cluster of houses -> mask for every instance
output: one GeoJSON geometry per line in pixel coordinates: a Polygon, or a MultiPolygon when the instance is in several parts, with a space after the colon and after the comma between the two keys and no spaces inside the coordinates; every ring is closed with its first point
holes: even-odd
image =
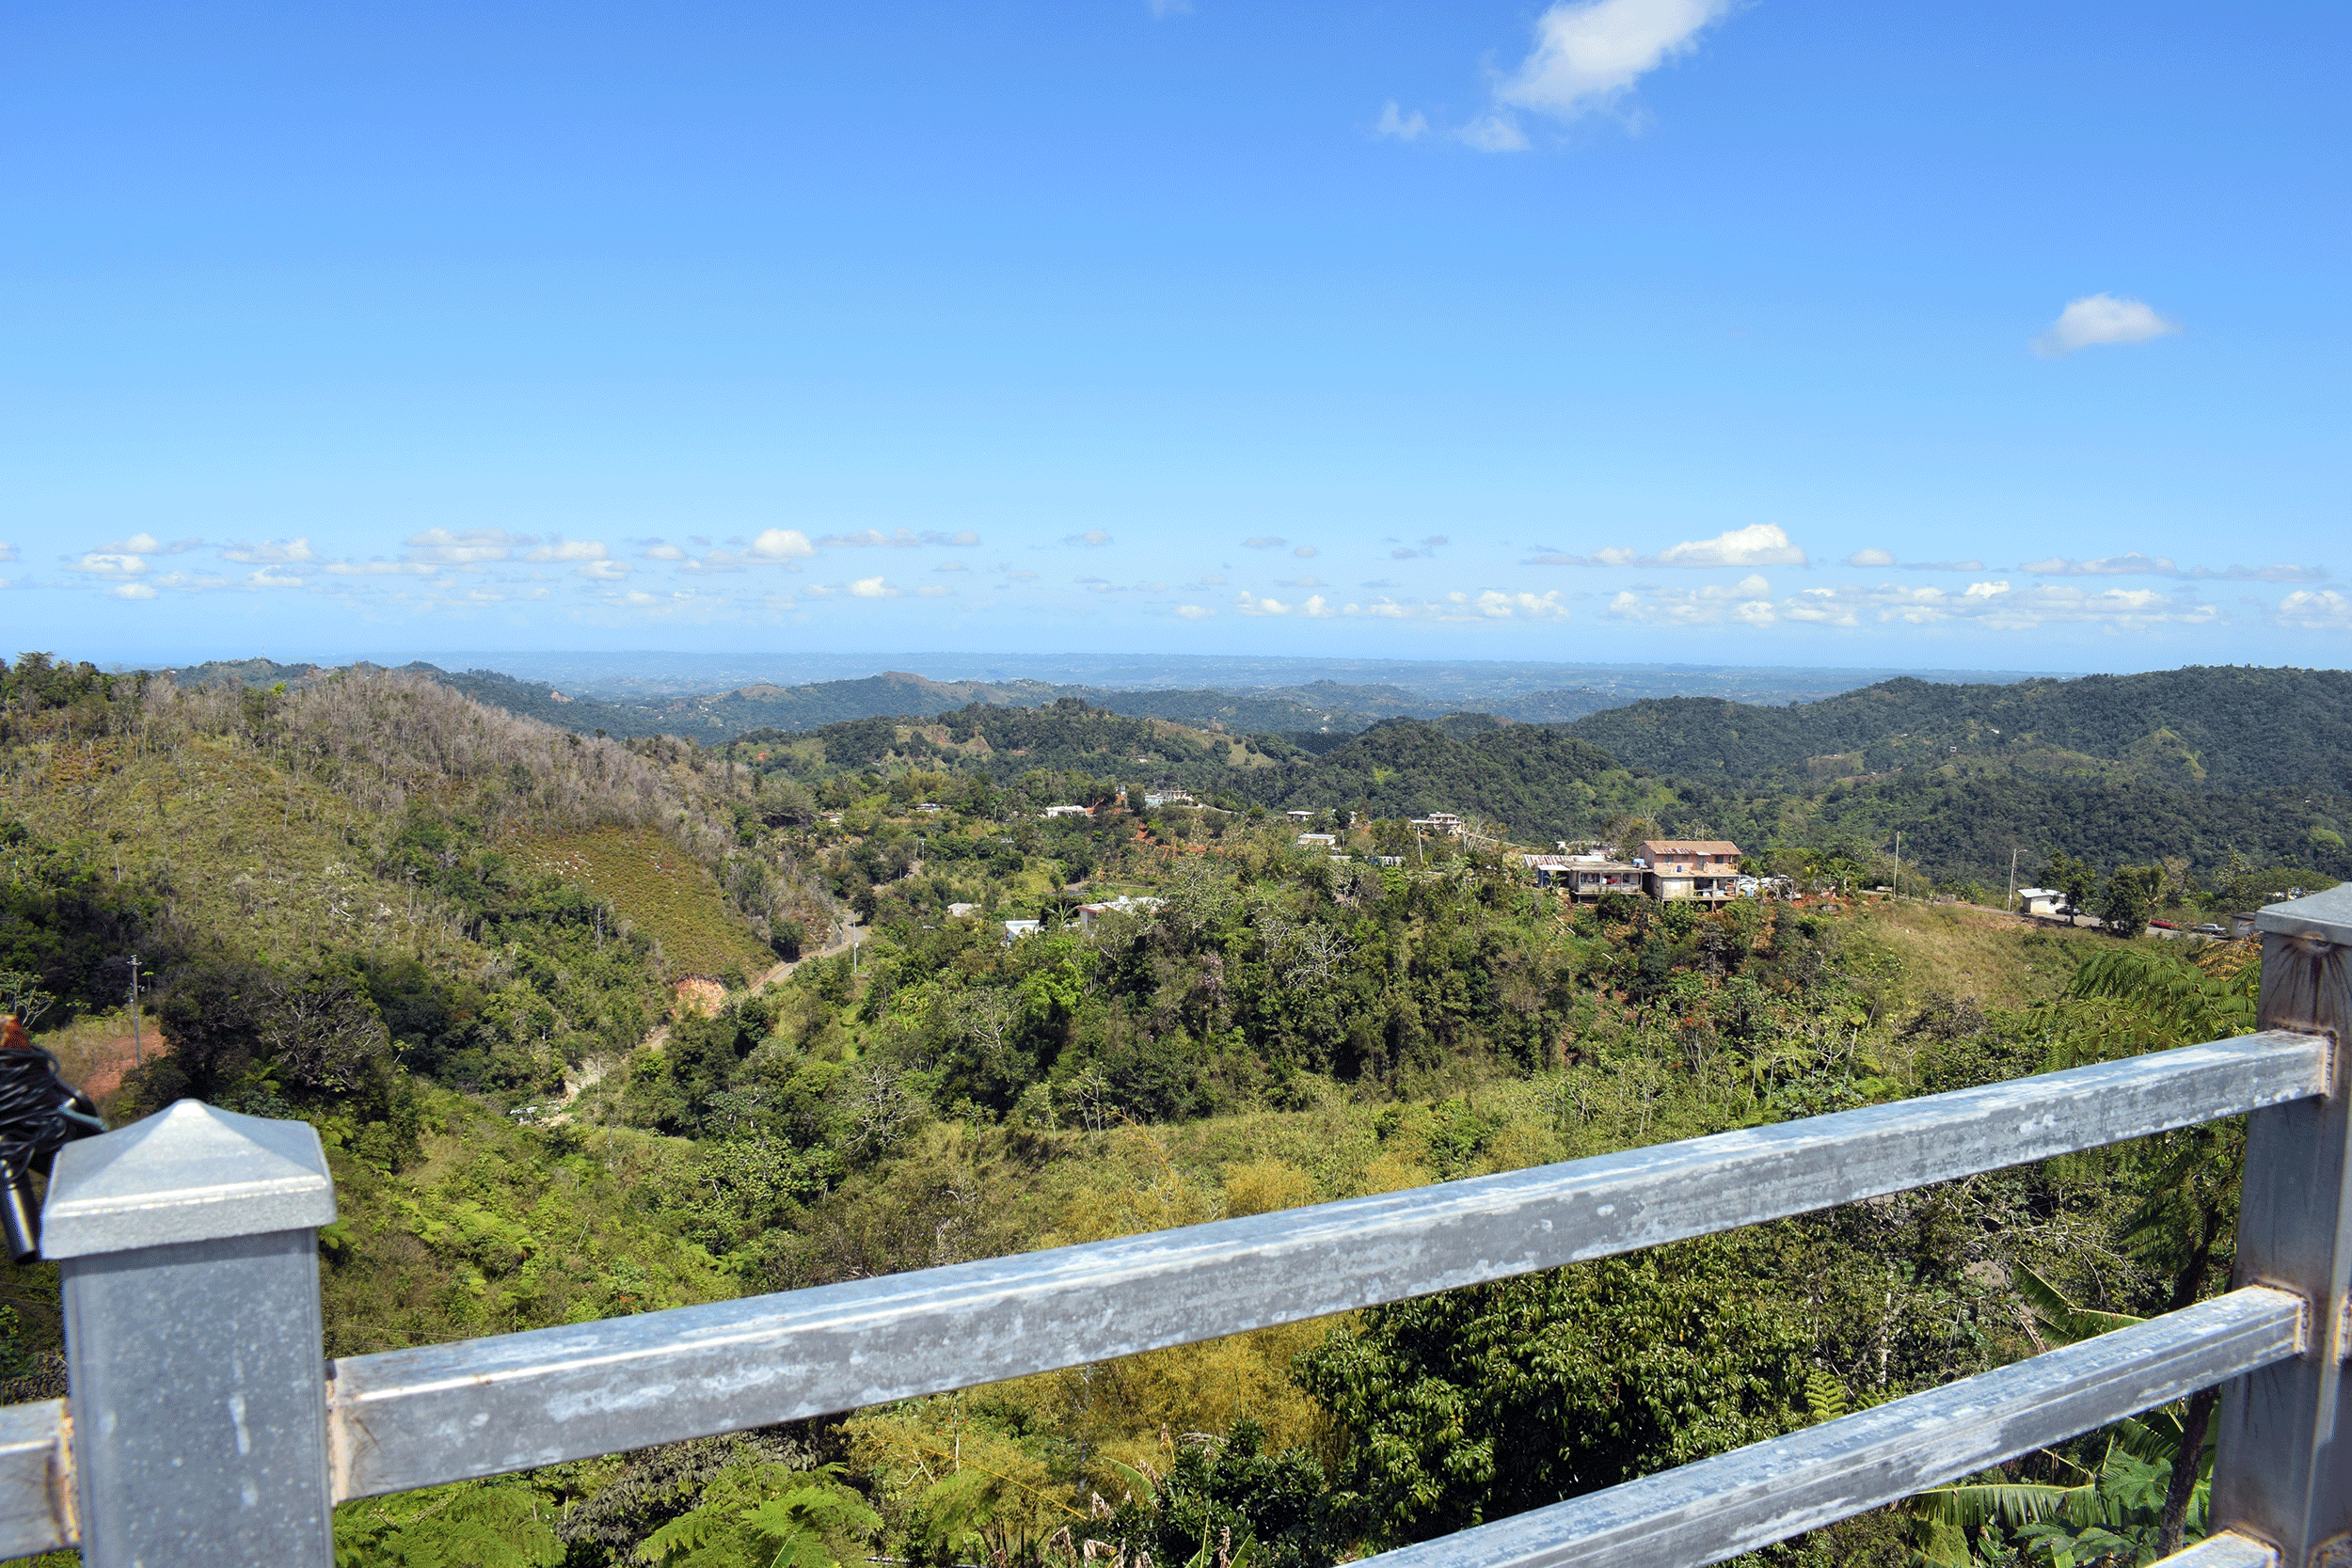
{"type": "MultiPolygon", "coordinates": [[[[1113,914],[1144,914],[1160,908],[1164,900],[1154,896],[1122,895],[1113,899],[1079,905],[1073,912],[1083,932],[1091,933],[1102,919],[1113,914]]],[[[1000,944],[1008,946],[1021,938],[1041,933],[1045,928],[1042,920],[1032,918],[1003,920],[1000,944]]],[[[976,910],[976,905],[950,905],[950,914],[976,910]]]]}

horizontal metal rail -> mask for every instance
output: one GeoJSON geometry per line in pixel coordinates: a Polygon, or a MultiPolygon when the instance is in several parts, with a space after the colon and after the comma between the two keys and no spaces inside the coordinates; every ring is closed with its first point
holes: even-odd
{"type": "Polygon", "coordinates": [[[2308,1307],[2300,1296],[2256,1287],[1776,1439],[1367,1560],[1364,1568],[1680,1568],[1719,1561],[1918,1493],[2302,1353],[2308,1338],[2308,1307]]]}
{"type": "Polygon", "coordinates": [[[2225,1530],[2153,1564],[2149,1568],[2280,1568],[2282,1554],[2273,1545],[2234,1530],[2225,1530]]]}
{"type": "Polygon", "coordinates": [[[942,1392],[1309,1319],[1595,1259],[2118,1142],[2323,1094],[2330,1046],[2317,1036],[2269,1032],[1930,1097],[1533,1169],[1101,1243],[639,1316],[342,1359],[329,1365],[333,1488],[339,1499],[399,1491],[942,1392]]]}
{"type": "Polygon", "coordinates": [[[0,1557],[27,1556],[72,1544],[72,1514],[68,1502],[72,1488],[66,1401],[54,1400],[0,1407],[0,1557]]]}

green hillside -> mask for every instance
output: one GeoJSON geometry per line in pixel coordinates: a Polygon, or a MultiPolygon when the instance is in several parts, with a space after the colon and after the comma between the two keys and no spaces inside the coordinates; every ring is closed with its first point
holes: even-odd
{"type": "Polygon", "coordinates": [[[2021,774],[2106,779],[2238,792],[2314,786],[2337,795],[2352,793],[2352,671],[2191,667],[2144,674],[2032,680],[2006,686],[1934,685],[1905,677],[1803,705],[1765,707],[1698,698],[1645,700],[1578,720],[1571,731],[1627,763],[1695,781],[1790,786],[1835,777],[1941,768],[1956,757],[2003,762],[2021,774]]]}

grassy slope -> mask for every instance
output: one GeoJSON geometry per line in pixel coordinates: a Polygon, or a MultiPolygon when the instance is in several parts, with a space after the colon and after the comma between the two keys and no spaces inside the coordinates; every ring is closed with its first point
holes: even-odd
{"type": "Polygon", "coordinates": [[[721,975],[733,967],[755,974],[774,961],[736,918],[709,872],[660,832],[648,829],[608,828],[526,842],[515,848],[517,861],[589,889],[660,944],[671,977],[691,974],[721,975]]]}
{"type": "Polygon", "coordinates": [[[376,880],[367,867],[366,823],[345,800],[316,783],[290,775],[250,751],[199,737],[162,753],[136,755],[127,738],[99,741],[73,768],[20,768],[9,776],[7,809],[40,833],[59,840],[103,832],[123,874],[154,878],[167,890],[167,928],[215,935],[244,956],[306,954],[326,945],[398,945],[455,957],[467,947],[443,911],[376,880]]]}

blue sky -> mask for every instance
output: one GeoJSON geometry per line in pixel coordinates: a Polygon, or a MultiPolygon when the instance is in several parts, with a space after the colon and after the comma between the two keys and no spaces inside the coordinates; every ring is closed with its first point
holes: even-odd
{"type": "Polygon", "coordinates": [[[1094,5],[159,7],[17,4],[0,14],[0,595],[17,646],[106,659],[335,656],[371,647],[1115,651],[2125,669],[2231,660],[2341,666],[2352,645],[2352,552],[2345,552],[2347,8],[1877,6],[1680,0],[1353,5],[1094,5]]]}

